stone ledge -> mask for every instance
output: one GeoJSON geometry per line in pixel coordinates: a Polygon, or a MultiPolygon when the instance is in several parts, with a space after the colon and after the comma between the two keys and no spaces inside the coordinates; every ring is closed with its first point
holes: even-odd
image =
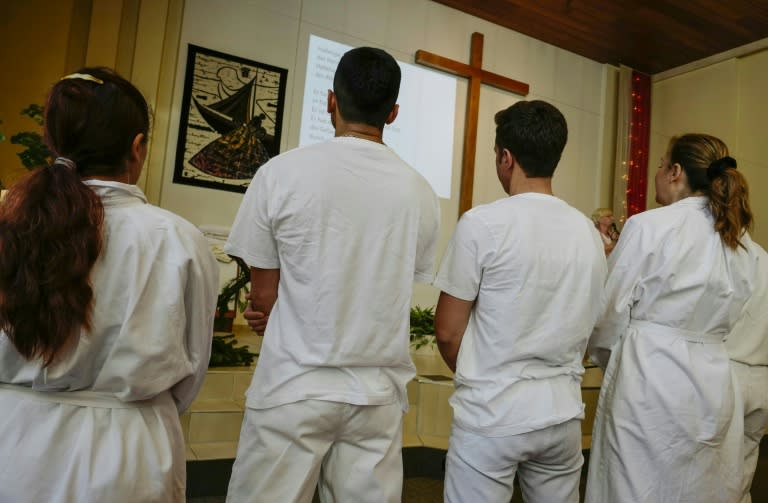
{"type": "MultiPolygon", "coordinates": [[[[215,367],[209,369],[199,393],[189,410],[180,416],[188,460],[220,460],[235,456],[244,409],[244,394],[250,384],[255,365],[250,367],[215,367]]],[[[419,374],[407,385],[410,407],[403,420],[403,448],[447,449],[453,412],[447,401],[453,390],[452,374],[434,347],[425,347],[411,354],[419,374]]],[[[587,364],[582,385],[583,398],[586,405],[582,442],[583,448],[588,449],[591,442],[591,430],[602,374],[601,369],[587,364]]],[[[236,335],[238,344],[250,346],[251,351],[258,352],[261,347],[261,337],[257,336],[245,326],[236,326],[233,331],[236,335]]]]}

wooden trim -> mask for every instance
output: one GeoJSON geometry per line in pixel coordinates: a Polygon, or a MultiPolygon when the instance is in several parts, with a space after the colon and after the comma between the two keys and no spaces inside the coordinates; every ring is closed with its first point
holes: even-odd
{"type": "Polygon", "coordinates": [[[529,95],[529,84],[525,83],[483,70],[481,70],[481,74],[480,76],[484,84],[503,90],[508,91],[523,96],[529,95]]]}
{"type": "Polygon", "coordinates": [[[464,133],[462,167],[459,192],[459,217],[472,207],[474,175],[474,167],[476,154],[477,132],[479,116],[479,105],[481,84],[485,83],[497,88],[524,96],[529,93],[529,85],[482,69],[484,35],[478,32],[474,32],[471,37],[470,61],[469,65],[422,50],[417,50],[415,56],[415,62],[435,69],[447,72],[460,77],[466,77],[470,79],[467,95],[466,119],[464,133]]]}
{"type": "Polygon", "coordinates": [[[464,77],[472,75],[475,71],[471,66],[457,61],[422,50],[417,50],[415,54],[415,62],[432,68],[450,73],[457,76],[464,77]]]}

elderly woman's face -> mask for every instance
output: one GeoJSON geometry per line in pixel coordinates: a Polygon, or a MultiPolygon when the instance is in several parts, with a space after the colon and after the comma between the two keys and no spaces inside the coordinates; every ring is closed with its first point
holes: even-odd
{"type": "Polygon", "coordinates": [[[599,218],[598,221],[600,228],[602,228],[607,229],[610,225],[614,223],[614,217],[612,214],[608,214],[599,218]]]}

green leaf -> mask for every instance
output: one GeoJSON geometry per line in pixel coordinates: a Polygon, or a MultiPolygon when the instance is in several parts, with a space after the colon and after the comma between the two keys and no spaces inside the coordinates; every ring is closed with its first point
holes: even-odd
{"type": "MultiPolygon", "coordinates": [[[[52,161],[52,156],[44,144],[43,139],[40,133],[35,131],[23,131],[10,136],[10,142],[25,147],[25,150],[17,154],[24,166],[29,169],[48,164],[52,161]]],[[[44,121],[44,108],[40,105],[34,104],[30,104],[19,113],[28,117],[35,121],[38,125],[42,125],[44,121]]],[[[8,138],[0,132],[0,141],[4,141],[8,138]]]]}
{"type": "Polygon", "coordinates": [[[37,124],[42,125],[44,121],[44,109],[41,105],[35,104],[30,104],[19,113],[26,116],[27,116],[34,120],[37,124]]]}
{"type": "Polygon", "coordinates": [[[26,131],[28,132],[20,132],[10,137],[10,142],[27,148],[21,152],[17,153],[24,166],[29,169],[42,166],[51,162],[51,154],[43,142],[42,136],[39,133],[26,131]]]}
{"type": "Polygon", "coordinates": [[[410,329],[411,347],[418,349],[425,346],[435,344],[435,339],[431,337],[434,333],[434,306],[426,308],[415,306],[410,309],[410,329]]]}
{"type": "Polygon", "coordinates": [[[247,346],[235,346],[236,342],[234,334],[213,336],[211,356],[209,363],[209,367],[222,366],[251,366],[255,357],[259,354],[250,352],[247,346]]]}
{"type": "Polygon", "coordinates": [[[238,263],[238,271],[236,276],[232,278],[222,287],[217,300],[217,307],[221,313],[234,309],[238,309],[243,312],[247,304],[249,290],[250,276],[250,268],[240,257],[231,257],[238,263]]]}

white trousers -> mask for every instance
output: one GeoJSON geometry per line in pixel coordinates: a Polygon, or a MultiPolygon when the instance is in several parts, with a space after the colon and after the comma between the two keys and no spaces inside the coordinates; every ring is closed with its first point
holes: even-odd
{"type": "Polygon", "coordinates": [[[744,474],[742,482],[742,492],[741,503],[748,503],[752,501],[750,494],[751,485],[755,472],[759,454],[759,445],[764,433],[768,427],[768,367],[762,366],[752,366],[732,361],[732,367],[736,376],[736,383],[737,389],[741,394],[744,404],[744,474]]]}
{"type": "Polygon", "coordinates": [[[237,455],[233,468],[227,496],[227,503],[255,502],[274,503],[311,502],[316,488],[323,503],[347,502],[395,503],[401,500],[403,475],[402,468],[402,411],[398,403],[379,406],[365,406],[317,400],[305,400],[268,409],[245,409],[237,455]]]}
{"type": "Polygon", "coordinates": [[[513,482],[517,472],[523,499],[529,503],[578,503],[580,474],[583,461],[581,446],[581,420],[574,419],[561,424],[524,434],[499,437],[486,437],[460,429],[453,424],[447,457],[444,495],[446,503],[508,503],[513,495],[513,482]]]}

